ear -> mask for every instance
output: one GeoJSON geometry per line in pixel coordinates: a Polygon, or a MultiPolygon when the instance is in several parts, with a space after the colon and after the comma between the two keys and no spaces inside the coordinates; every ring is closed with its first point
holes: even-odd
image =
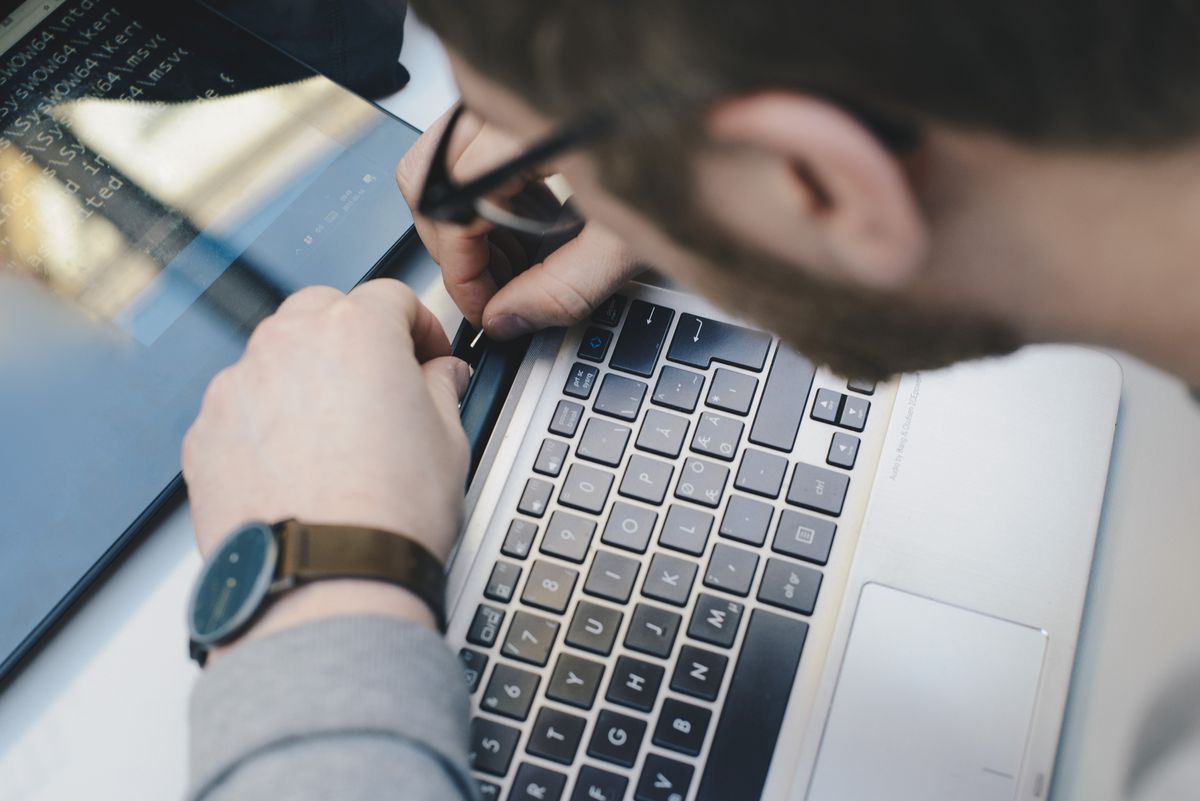
{"type": "MultiPolygon", "coordinates": [[[[709,115],[710,133],[715,142],[738,146],[776,165],[788,190],[776,193],[773,214],[790,215],[790,224],[775,227],[810,239],[786,250],[796,256],[797,267],[817,270],[876,290],[897,289],[915,278],[926,258],[928,229],[900,163],[860,122],[830,102],[801,93],[773,92],[746,96],[724,102],[709,115]],[[798,263],[816,253],[828,264],[798,263]]],[[[779,253],[782,243],[776,242],[771,250],[779,253]]]]}

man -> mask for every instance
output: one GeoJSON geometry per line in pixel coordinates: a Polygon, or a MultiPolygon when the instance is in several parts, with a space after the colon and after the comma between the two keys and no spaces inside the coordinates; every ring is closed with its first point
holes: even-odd
{"type": "MultiPolygon", "coordinates": [[[[467,110],[450,133],[449,173],[461,181],[483,173],[566,125],[592,134],[538,168],[565,176],[588,223],[575,239],[532,268],[515,240],[480,220],[461,227],[418,218],[418,228],[466,317],[501,338],[580,319],[646,262],[766,327],[843,374],[873,377],[1009,350],[1025,341],[1077,341],[1120,347],[1200,385],[1200,272],[1194,265],[1200,219],[1200,8],[1164,0],[1000,4],[922,0],[902,6],[871,0],[816,5],[782,0],[568,3],[441,0],[413,4],[446,42],[467,110]]],[[[255,332],[241,361],[215,379],[182,451],[198,541],[204,554],[243,521],[285,519],[370,526],[408,536],[444,560],[457,534],[466,457],[455,405],[466,378],[433,317],[398,283],[377,280],[348,294],[317,288],[298,293],[255,332]]],[[[325,581],[291,591],[237,642],[217,655],[194,694],[191,798],[222,801],[265,797],[443,799],[471,797],[465,750],[467,704],[457,664],[432,627],[433,616],[413,594],[384,584],[325,581]]],[[[1196,798],[1200,785],[1195,696],[1172,707],[1174,732],[1138,758],[1128,792],[1143,798],[1196,798]]],[[[401,189],[415,206],[446,119],[429,130],[397,170],[401,189]]],[[[504,204],[521,186],[512,183],[490,200],[504,204]]]]}

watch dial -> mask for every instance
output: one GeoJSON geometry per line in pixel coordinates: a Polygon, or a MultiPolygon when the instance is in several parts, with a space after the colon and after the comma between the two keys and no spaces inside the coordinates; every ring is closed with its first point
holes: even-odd
{"type": "Polygon", "coordinates": [[[274,535],[268,525],[254,524],[240,529],[222,543],[204,568],[193,597],[190,620],[193,637],[200,641],[216,642],[236,631],[250,619],[268,588],[274,571],[276,550],[274,535]]]}

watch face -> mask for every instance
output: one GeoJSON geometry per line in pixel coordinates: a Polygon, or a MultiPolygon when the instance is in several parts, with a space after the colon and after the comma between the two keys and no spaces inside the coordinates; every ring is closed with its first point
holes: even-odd
{"type": "Polygon", "coordinates": [[[192,639],[202,643],[217,643],[236,633],[251,620],[269,589],[275,567],[277,548],[274,535],[270,527],[264,524],[252,524],[242,528],[227,538],[210,557],[202,572],[193,595],[189,616],[192,639]]]}

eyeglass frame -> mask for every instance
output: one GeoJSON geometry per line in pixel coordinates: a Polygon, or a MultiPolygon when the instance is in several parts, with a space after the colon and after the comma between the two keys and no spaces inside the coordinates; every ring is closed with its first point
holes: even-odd
{"type": "MultiPolygon", "coordinates": [[[[617,127],[615,118],[606,114],[595,114],[564,126],[515,157],[462,184],[451,178],[448,162],[448,152],[453,130],[467,109],[461,100],[452,113],[436,146],[418,201],[418,213],[431,219],[459,225],[469,225],[482,217],[478,205],[487,193],[497,190],[515,178],[574,148],[594,143],[611,133],[617,127]]],[[[885,115],[843,98],[836,98],[826,93],[826,97],[843,108],[870,132],[888,151],[899,154],[912,149],[920,142],[921,129],[914,124],[885,115]]],[[[503,224],[528,233],[543,233],[544,229],[531,227],[522,219],[512,215],[512,221],[503,224]]]]}

